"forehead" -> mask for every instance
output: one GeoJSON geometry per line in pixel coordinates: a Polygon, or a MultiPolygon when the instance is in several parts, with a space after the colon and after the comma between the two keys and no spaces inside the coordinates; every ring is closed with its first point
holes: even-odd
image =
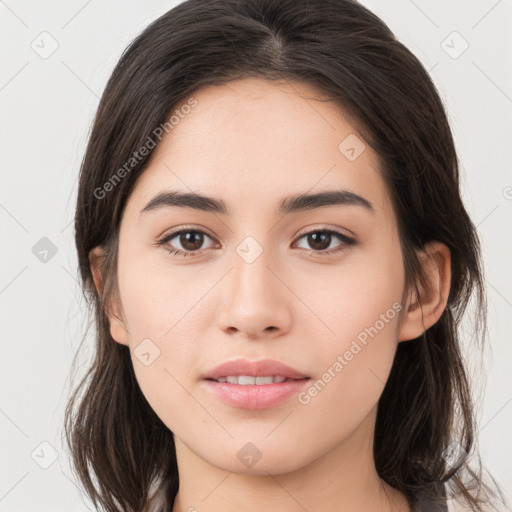
{"type": "Polygon", "coordinates": [[[177,121],[154,150],[150,164],[139,179],[132,198],[141,208],[157,193],[167,189],[206,193],[210,196],[222,198],[230,205],[236,203],[262,207],[264,201],[275,202],[290,194],[342,189],[365,197],[379,209],[388,211],[390,206],[386,186],[381,176],[377,154],[364,141],[344,115],[338,104],[328,101],[309,85],[295,82],[275,83],[259,79],[247,78],[219,86],[209,86],[198,89],[193,95],[195,107],[180,111],[187,98],[173,109],[177,121]]]}

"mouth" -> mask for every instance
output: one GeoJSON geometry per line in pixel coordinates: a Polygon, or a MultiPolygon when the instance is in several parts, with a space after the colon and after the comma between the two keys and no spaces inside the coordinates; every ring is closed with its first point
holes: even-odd
{"type": "Polygon", "coordinates": [[[303,389],[311,378],[293,367],[276,360],[267,359],[255,361],[244,359],[238,359],[225,362],[202,376],[202,381],[209,392],[223,403],[235,408],[252,410],[267,409],[284,403],[303,389]]]}
{"type": "Polygon", "coordinates": [[[309,377],[299,378],[292,378],[281,376],[257,376],[239,375],[222,377],[216,379],[208,378],[203,381],[208,392],[213,394],[222,403],[236,409],[255,410],[267,410],[286,403],[293,397],[298,395],[308,385],[309,377]]]}
{"type": "Polygon", "coordinates": [[[274,384],[279,384],[285,382],[308,380],[310,379],[307,377],[297,379],[278,375],[270,376],[235,375],[237,376],[226,376],[215,379],[209,378],[205,379],[213,382],[224,383],[246,386],[262,386],[274,384]]]}
{"type": "Polygon", "coordinates": [[[237,359],[227,361],[206,373],[201,376],[206,380],[214,380],[218,382],[243,385],[266,385],[284,382],[287,380],[299,380],[310,377],[300,371],[277,360],[267,359],[252,361],[245,359],[237,359]]]}

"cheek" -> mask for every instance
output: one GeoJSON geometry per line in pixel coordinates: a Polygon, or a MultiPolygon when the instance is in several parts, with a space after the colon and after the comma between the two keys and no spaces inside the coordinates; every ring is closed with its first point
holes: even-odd
{"type": "Polygon", "coordinates": [[[299,398],[299,402],[309,409],[312,417],[329,412],[337,425],[356,426],[370,411],[378,401],[389,375],[398,343],[399,323],[404,276],[400,253],[388,253],[387,258],[371,257],[359,259],[339,273],[336,280],[330,279],[317,280],[317,288],[321,293],[307,295],[311,310],[320,312],[321,324],[312,315],[304,329],[309,332],[308,338],[317,340],[316,349],[312,355],[312,366],[318,370],[316,378],[299,398]]]}
{"type": "MultiPolygon", "coordinates": [[[[311,310],[317,314],[316,326],[318,334],[334,349],[339,349],[359,336],[364,341],[366,329],[376,326],[377,330],[382,332],[382,338],[392,338],[395,343],[398,339],[398,313],[404,285],[404,272],[400,250],[391,251],[388,247],[387,251],[368,251],[357,254],[333,272],[332,268],[318,272],[299,289],[298,293],[304,298],[311,310]]],[[[308,315],[310,325],[314,320],[314,315],[308,315]]]]}
{"type": "MultiPolygon", "coordinates": [[[[160,256],[154,259],[142,253],[138,256],[132,254],[129,259],[120,257],[119,264],[119,284],[123,309],[130,335],[130,343],[134,345],[144,338],[150,338],[160,344],[176,338],[187,344],[193,340],[193,327],[190,323],[190,315],[194,310],[207,289],[212,276],[203,277],[193,270],[193,265],[173,268],[171,263],[160,256]],[[175,335],[179,332],[180,336],[175,335]]],[[[155,250],[155,255],[160,252],[155,250]]]]}
{"type": "Polygon", "coordinates": [[[130,351],[135,374],[140,387],[147,400],[162,419],[180,417],[184,403],[190,403],[190,395],[184,390],[189,388],[190,380],[197,375],[197,357],[204,345],[203,327],[214,322],[211,308],[205,295],[218,281],[218,275],[210,272],[204,275],[198,274],[193,265],[174,268],[172,272],[170,265],[159,263],[150,265],[142,258],[133,257],[129,259],[119,261],[119,286],[123,310],[129,334],[130,351]]]}

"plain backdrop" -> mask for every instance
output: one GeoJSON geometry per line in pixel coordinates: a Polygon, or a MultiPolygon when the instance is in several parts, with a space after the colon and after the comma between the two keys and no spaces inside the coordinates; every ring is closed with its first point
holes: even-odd
{"type": "MultiPolygon", "coordinates": [[[[156,0],[52,0],[44,2],[11,0],[0,2],[0,119],[1,161],[0,210],[1,235],[0,296],[1,311],[0,404],[0,512],[64,512],[92,510],[91,502],[83,501],[70,469],[69,455],[62,441],[63,413],[68,396],[71,361],[82,338],[87,319],[78,284],[73,227],[78,172],[93,115],[109,75],[127,44],[150,22],[180,2],[156,0]]],[[[461,165],[463,195],[483,243],[489,304],[489,337],[492,348],[483,357],[484,371],[475,373],[474,388],[478,404],[480,448],[485,466],[512,497],[512,346],[509,335],[512,327],[511,216],[512,206],[511,143],[512,83],[511,0],[452,1],[400,0],[385,1],[366,0],[361,2],[379,15],[430,71],[447,109],[456,140],[461,165]],[[477,375],[488,374],[485,382],[477,375]]],[[[479,356],[468,334],[464,350],[477,372],[479,356]]]]}

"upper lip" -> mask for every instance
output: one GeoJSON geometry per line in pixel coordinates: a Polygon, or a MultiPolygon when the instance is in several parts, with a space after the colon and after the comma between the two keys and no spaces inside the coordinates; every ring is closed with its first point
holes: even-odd
{"type": "Polygon", "coordinates": [[[257,361],[251,361],[244,359],[235,359],[237,360],[228,361],[220,365],[203,375],[203,379],[211,379],[215,380],[223,377],[244,375],[249,376],[261,377],[268,376],[280,376],[292,379],[299,379],[310,378],[297,370],[285,364],[275,360],[266,359],[257,361]]]}

